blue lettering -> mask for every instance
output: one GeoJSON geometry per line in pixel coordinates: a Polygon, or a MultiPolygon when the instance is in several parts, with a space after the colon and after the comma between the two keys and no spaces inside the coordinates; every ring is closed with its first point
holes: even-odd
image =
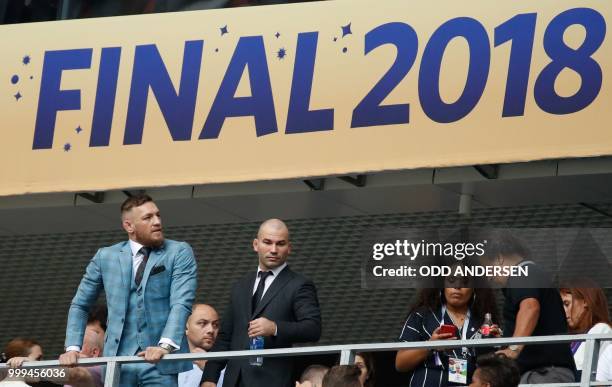
{"type": "Polygon", "coordinates": [[[380,80],[354,109],[351,124],[352,128],[361,127],[409,123],[410,119],[410,107],[408,103],[404,104],[380,105],[405,77],[413,65],[417,55],[418,45],[418,36],[412,27],[404,23],[394,22],[381,25],[366,34],[364,51],[366,55],[378,47],[388,44],[395,45],[397,53],[394,63],[380,80]]]}
{"type": "Polygon", "coordinates": [[[223,79],[201,133],[198,139],[214,139],[218,137],[225,119],[229,117],[254,116],[257,137],[278,132],[270,79],[263,40],[261,36],[241,37],[223,79]],[[251,93],[251,97],[234,97],[243,73],[248,66],[251,93]]]}
{"type": "Polygon", "coordinates": [[[120,47],[102,48],[96,96],[92,124],[92,130],[90,140],[90,147],[109,146],[110,135],[113,117],[116,92],[121,51],[120,47]]]}
{"type": "Polygon", "coordinates": [[[329,130],[333,130],[334,110],[332,109],[309,110],[316,53],[318,36],[318,32],[308,32],[298,34],[296,54],[287,121],[286,128],[286,133],[300,133],[329,130]]]}
{"type": "Polygon", "coordinates": [[[424,112],[432,120],[441,123],[450,123],[460,120],[473,110],[482,96],[487,82],[490,64],[490,44],[486,29],[480,22],[472,18],[461,17],[450,20],[441,25],[432,35],[424,50],[420,66],[418,92],[420,101],[424,112]],[[440,79],[441,65],[445,50],[450,42],[457,37],[463,37],[469,45],[469,64],[466,85],[457,101],[450,103],[443,102],[440,91],[440,79]]]}
{"type": "Polygon", "coordinates": [[[62,72],[65,70],[82,69],[89,69],[91,64],[92,49],[76,49],[70,50],[45,51],[40,91],[33,144],[32,149],[47,149],[52,148],[56,118],[59,111],[68,110],[80,110],[81,106],[81,94],[79,89],[73,90],[60,90],[62,72]]]}
{"type": "Polygon", "coordinates": [[[149,88],[153,91],[172,137],[173,141],[189,141],[191,137],[202,55],[203,40],[185,42],[179,93],[176,92],[156,45],[141,45],[136,48],[124,138],[124,144],[140,144],[142,140],[143,129],[149,88]]]}

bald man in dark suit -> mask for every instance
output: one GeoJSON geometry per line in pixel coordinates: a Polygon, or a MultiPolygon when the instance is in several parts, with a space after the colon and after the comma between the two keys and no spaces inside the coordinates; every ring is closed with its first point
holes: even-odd
{"type": "MultiPolygon", "coordinates": [[[[257,236],[253,241],[253,248],[259,258],[258,268],[248,273],[235,284],[231,291],[230,303],[222,320],[222,326],[213,351],[241,350],[249,349],[250,338],[264,336],[264,349],[290,347],[296,343],[319,341],[321,333],[321,317],[316,289],[312,281],[291,270],[286,262],[291,250],[288,228],[280,219],[269,219],[260,226],[257,236]]],[[[209,361],[204,371],[202,382],[203,387],[215,387],[221,370],[227,365],[222,387],[291,387],[295,384],[292,379],[293,360],[289,357],[269,357],[264,359],[261,366],[250,365],[248,359],[237,359],[226,361],[209,361]]]]}

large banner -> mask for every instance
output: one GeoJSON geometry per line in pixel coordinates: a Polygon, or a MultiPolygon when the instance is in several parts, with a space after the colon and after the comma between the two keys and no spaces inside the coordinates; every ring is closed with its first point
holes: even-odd
{"type": "Polygon", "coordinates": [[[606,33],[612,10],[612,1],[545,0],[496,2],[487,0],[375,1],[347,0],[285,5],[0,26],[0,109],[1,113],[0,195],[231,182],[333,175],[404,169],[512,162],[554,158],[612,155],[612,47],[606,33]]]}

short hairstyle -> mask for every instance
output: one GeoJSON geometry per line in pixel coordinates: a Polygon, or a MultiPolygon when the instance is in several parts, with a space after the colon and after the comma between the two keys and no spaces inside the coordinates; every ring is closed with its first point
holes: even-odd
{"type": "Polygon", "coordinates": [[[287,231],[287,238],[288,242],[290,239],[290,235],[288,227],[282,220],[275,218],[270,218],[260,224],[260,225],[257,232],[256,238],[259,239],[262,231],[265,227],[270,227],[276,230],[283,230],[283,229],[287,231]]]}
{"type": "Polygon", "coordinates": [[[483,381],[489,383],[493,387],[514,387],[518,386],[520,379],[520,372],[516,362],[502,354],[490,354],[488,355],[483,355],[477,359],[477,368],[479,371],[479,376],[483,381]]]}
{"type": "Polygon", "coordinates": [[[3,351],[3,356],[6,360],[10,359],[14,357],[25,357],[30,355],[32,348],[37,345],[41,346],[38,342],[32,339],[24,338],[16,338],[8,342],[6,346],[3,351]]]}
{"type": "Polygon", "coordinates": [[[187,321],[186,322],[186,328],[187,326],[187,325],[191,319],[191,317],[196,310],[196,309],[200,307],[209,308],[220,318],[218,311],[211,305],[209,304],[197,302],[192,304],[191,313],[188,317],[187,321]]]}
{"type": "Polygon", "coordinates": [[[492,260],[500,256],[518,255],[524,259],[527,259],[530,255],[529,250],[521,240],[513,235],[507,230],[493,230],[487,233],[486,231],[483,235],[479,235],[479,240],[486,240],[487,243],[484,256],[490,260],[492,260]]]}
{"type": "Polygon", "coordinates": [[[216,311],[216,310],[212,305],[200,302],[194,302],[192,305],[192,313],[196,308],[201,307],[208,307],[216,311]]]}
{"type": "Polygon", "coordinates": [[[325,375],[329,371],[329,367],[322,365],[318,364],[314,364],[307,367],[303,372],[300,378],[300,383],[303,383],[309,380],[314,386],[319,387],[322,385],[322,381],[325,375]]]}
{"type": "Polygon", "coordinates": [[[121,213],[122,215],[129,211],[134,207],[138,207],[148,202],[152,202],[154,200],[148,195],[143,193],[141,194],[137,194],[130,196],[122,203],[121,208],[121,213]]]}
{"type": "Polygon", "coordinates": [[[336,365],[329,370],[323,379],[322,387],[361,387],[359,379],[361,372],[357,366],[353,365],[336,365]]]}
{"type": "Polygon", "coordinates": [[[108,313],[107,306],[102,304],[93,307],[90,312],[88,319],[87,324],[98,322],[104,331],[106,332],[107,328],[107,319],[108,313]]]}
{"type": "Polygon", "coordinates": [[[104,334],[100,334],[96,331],[91,328],[86,328],[85,333],[83,339],[83,348],[86,342],[89,347],[99,349],[100,352],[102,352],[104,348],[104,334]]]}

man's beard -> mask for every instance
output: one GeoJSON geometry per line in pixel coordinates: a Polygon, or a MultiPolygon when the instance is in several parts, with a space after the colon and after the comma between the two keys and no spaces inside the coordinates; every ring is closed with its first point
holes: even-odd
{"type": "Polygon", "coordinates": [[[136,232],[136,237],[138,242],[147,247],[157,248],[163,245],[164,241],[164,237],[162,232],[161,234],[161,238],[157,239],[156,238],[152,238],[150,234],[146,234],[144,235],[137,233],[136,232]]]}

